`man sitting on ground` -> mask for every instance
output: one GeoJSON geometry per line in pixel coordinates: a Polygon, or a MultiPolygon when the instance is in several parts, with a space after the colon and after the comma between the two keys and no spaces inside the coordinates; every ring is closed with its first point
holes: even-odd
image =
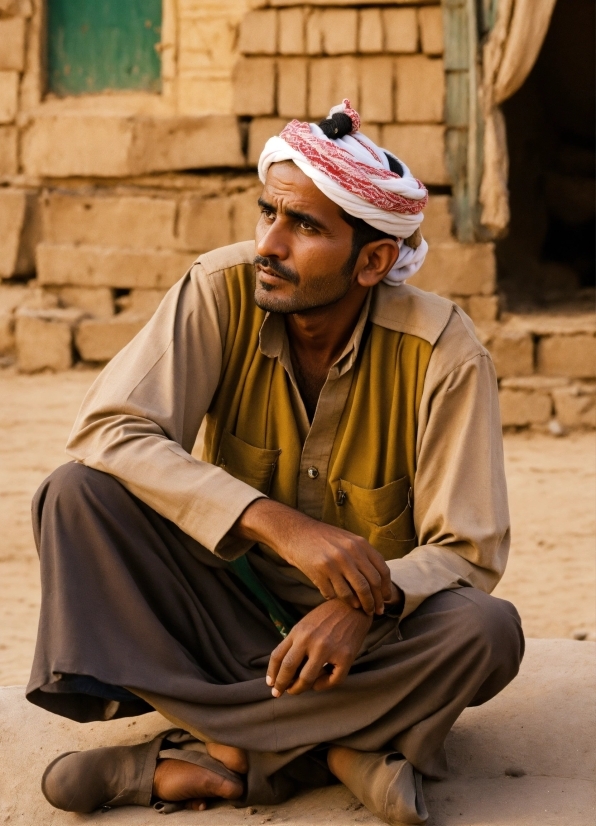
{"type": "Polygon", "coordinates": [[[421,265],[428,248],[419,231],[428,192],[403,163],[359,133],[359,117],[344,100],[320,126],[294,121],[266,144],[258,166],[263,188],[255,240],[203,254],[165,298],[147,327],[104,369],[85,399],[67,448],[76,461],[59,468],[42,484],[34,503],[34,527],[40,555],[43,595],[38,643],[27,696],[35,704],[78,721],[110,719],[158,709],[174,726],[150,742],[62,755],[46,769],[41,787],[53,806],[77,812],[128,804],[205,808],[209,797],[227,798],[236,805],[280,803],[302,788],[341,780],[370,810],[389,823],[422,823],[427,819],[420,778],[445,776],[444,739],[464,707],[486,702],[516,675],[524,648],[519,618],[512,605],[488,595],[503,573],[510,540],[496,381],[491,361],[464,313],[450,301],[403,284],[421,265]],[[202,461],[190,455],[201,424],[205,426],[202,461]]]}

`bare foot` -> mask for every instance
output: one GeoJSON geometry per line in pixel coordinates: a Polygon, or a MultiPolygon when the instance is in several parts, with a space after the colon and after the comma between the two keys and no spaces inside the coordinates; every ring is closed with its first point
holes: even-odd
{"type": "Polygon", "coordinates": [[[154,776],[153,787],[153,795],[161,800],[170,801],[188,801],[187,808],[202,810],[207,806],[205,798],[216,797],[227,799],[237,799],[243,794],[243,785],[240,780],[236,781],[225,778],[214,772],[192,763],[173,759],[164,759],[158,762],[154,776]]]}
{"type": "Polygon", "coordinates": [[[242,749],[216,743],[207,743],[206,748],[209,755],[223,763],[228,769],[245,775],[248,771],[248,760],[246,752],[242,749]]]}

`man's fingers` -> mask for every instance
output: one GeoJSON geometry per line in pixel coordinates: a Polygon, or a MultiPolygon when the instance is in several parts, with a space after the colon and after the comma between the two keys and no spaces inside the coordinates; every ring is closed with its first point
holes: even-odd
{"type": "Polygon", "coordinates": [[[332,599],[337,595],[334,586],[330,578],[322,578],[313,581],[315,585],[319,590],[322,596],[327,600],[332,599]]]}
{"type": "Polygon", "coordinates": [[[305,650],[303,646],[294,643],[290,649],[286,654],[279,668],[272,691],[273,697],[280,697],[286,690],[296,679],[299,671],[304,662],[305,650]]]}
{"type": "Polygon", "coordinates": [[[391,576],[389,568],[386,562],[378,551],[372,547],[368,555],[368,560],[374,567],[381,577],[381,582],[380,586],[384,602],[385,601],[390,601],[392,593],[391,584],[391,576]]]}
{"type": "Polygon", "coordinates": [[[298,678],[287,690],[287,694],[296,695],[313,688],[313,685],[320,675],[327,672],[323,671],[324,657],[318,656],[314,656],[305,662],[301,670],[298,678]]]}
{"type": "Polygon", "coordinates": [[[339,574],[332,578],[332,584],[334,591],[334,597],[340,599],[347,604],[356,609],[361,607],[360,599],[358,597],[354,592],[347,581],[344,576],[339,574]]]}
{"type": "Polygon", "coordinates": [[[347,581],[357,596],[359,604],[362,608],[368,615],[372,615],[375,611],[375,607],[376,601],[369,583],[366,577],[355,567],[346,574],[347,581]]]}
{"type": "Polygon", "coordinates": [[[292,640],[287,636],[274,650],[271,654],[266,677],[267,685],[274,686],[276,681],[281,664],[286,654],[292,646],[292,640]]]}
{"type": "Polygon", "coordinates": [[[365,577],[369,584],[374,601],[374,612],[377,614],[382,614],[384,610],[384,604],[385,600],[382,588],[382,581],[381,574],[367,559],[362,561],[360,569],[361,574],[365,577]]]}
{"type": "Polygon", "coordinates": [[[314,691],[324,691],[338,686],[344,681],[352,664],[351,662],[337,665],[334,666],[331,673],[326,669],[322,671],[314,682],[312,687],[314,691]]]}

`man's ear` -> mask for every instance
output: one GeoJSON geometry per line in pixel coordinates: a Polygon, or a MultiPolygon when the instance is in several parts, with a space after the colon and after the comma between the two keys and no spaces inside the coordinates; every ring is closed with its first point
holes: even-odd
{"type": "Polygon", "coordinates": [[[370,288],[382,281],[394,265],[399,255],[399,248],[396,240],[388,238],[370,242],[363,247],[360,253],[356,267],[358,283],[364,287],[370,288]]]}

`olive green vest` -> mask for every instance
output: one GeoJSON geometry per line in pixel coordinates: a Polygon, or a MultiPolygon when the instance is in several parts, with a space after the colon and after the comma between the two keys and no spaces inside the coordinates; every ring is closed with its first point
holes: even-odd
{"type": "MultiPolygon", "coordinates": [[[[415,452],[419,405],[433,345],[418,337],[388,329],[368,321],[352,371],[351,387],[332,446],[322,520],[365,537],[387,559],[400,558],[417,545],[412,516],[412,484],[416,469],[415,452]]],[[[203,459],[223,467],[232,475],[282,503],[295,507],[302,445],[292,405],[290,379],[278,359],[264,355],[259,348],[259,333],[266,314],[254,304],[254,272],[251,264],[233,266],[226,271],[230,314],[224,349],[221,378],[207,416],[203,459]]]]}

